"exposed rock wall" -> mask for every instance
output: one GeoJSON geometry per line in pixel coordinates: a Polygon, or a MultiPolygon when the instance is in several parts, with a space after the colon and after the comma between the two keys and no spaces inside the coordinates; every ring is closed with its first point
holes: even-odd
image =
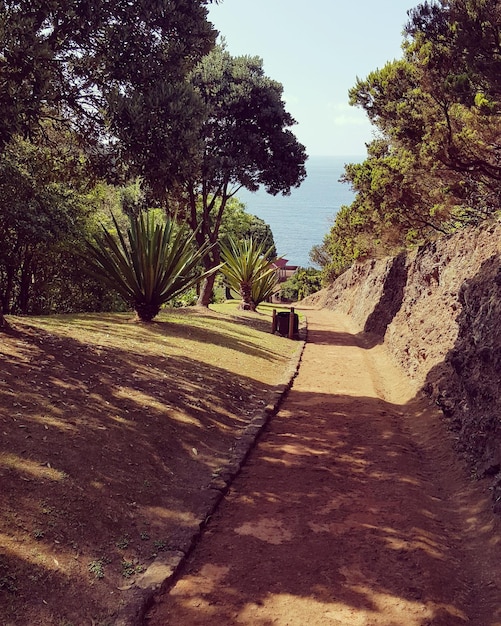
{"type": "Polygon", "coordinates": [[[501,498],[501,423],[501,223],[478,228],[469,228],[455,235],[419,248],[411,253],[394,258],[357,264],[345,273],[329,288],[307,299],[309,304],[339,309],[350,315],[363,331],[372,333],[375,341],[384,341],[397,364],[441,407],[451,428],[457,431],[458,446],[469,459],[474,470],[481,476],[494,475],[493,491],[495,499],[501,498]]]}

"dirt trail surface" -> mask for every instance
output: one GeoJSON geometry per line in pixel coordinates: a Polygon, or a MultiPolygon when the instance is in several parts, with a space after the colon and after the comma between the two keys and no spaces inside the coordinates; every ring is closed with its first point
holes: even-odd
{"type": "Polygon", "coordinates": [[[470,478],[452,450],[451,436],[443,430],[436,412],[419,399],[402,374],[391,366],[382,345],[372,345],[369,337],[357,334],[346,317],[333,312],[310,310],[308,316],[308,341],[294,385],[212,519],[172,587],[159,597],[147,616],[147,626],[227,626],[232,625],[277,626],[410,626],[501,625],[501,533],[499,520],[493,516],[483,485],[470,478]]]}

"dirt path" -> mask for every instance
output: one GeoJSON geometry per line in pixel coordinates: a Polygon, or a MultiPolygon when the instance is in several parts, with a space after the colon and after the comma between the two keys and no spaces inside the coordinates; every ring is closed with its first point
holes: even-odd
{"type": "Polygon", "coordinates": [[[203,535],[174,586],[159,599],[148,615],[147,626],[227,626],[232,625],[277,626],[453,626],[467,623],[476,626],[501,626],[501,535],[499,522],[490,515],[489,502],[479,483],[471,481],[453,453],[434,413],[414,398],[414,390],[388,362],[383,348],[354,333],[347,318],[329,311],[308,311],[309,336],[299,374],[278,415],[274,418],[203,535]]]}

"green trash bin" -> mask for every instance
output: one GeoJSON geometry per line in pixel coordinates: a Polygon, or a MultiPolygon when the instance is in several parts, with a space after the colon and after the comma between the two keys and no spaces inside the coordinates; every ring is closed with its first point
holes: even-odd
{"type": "Polygon", "coordinates": [[[280,335],[285,336],[289,336],[289,321],[290,315],[294,315],[293,324],[293,335],[296,336],[298,335],[299,325],[299,321],[298,314],[294,313],[286,312],[279,312],[276,317],[277,331],[280,335]]]}

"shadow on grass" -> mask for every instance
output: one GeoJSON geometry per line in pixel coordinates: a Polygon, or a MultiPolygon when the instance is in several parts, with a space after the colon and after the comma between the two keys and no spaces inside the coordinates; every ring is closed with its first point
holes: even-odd
{"type": "Polygon", "coordinates": [[[274,358],[273,351],[261,348],[262,341],[256,340],[259,334],[271,334],[271,320],[257,318],[258,314],[237,316],[233,315],[226,316],[193,307],[186,309],[174,309],[166,313],[161,313],[152,323],[139,323],[129,314],[88,314],[84,316],[54,316],[42,319],[47,328],[56,333],[62,332],[67,334],[69,329],[77,328],[81,331],[94,333],[105,344],[107,339],[125,341],[130,338],[137,339],[138,328],[144,342],[159,340],[169,346],[178,344],[180,338],[203,344],[211,344],[247,354],[254,357],[274,358]]]}
{"type": "Polygon", "coordinates": [[[198,359],[194,344],[203,344],[216,360],[220,342],[239,359],[248,358],[258,372],[272,363],[280,370],[288,362],[286,353],[260,348],[258,339],[243,339],[221,320],[216,330],[194,327],[187,332],[167,320],[139,328],[122,317],[101,315],[70,318],[73,326],[67,329],[69,317],[44,319],[45,329],[30,325],[30,319],[16,323],[16,336],[3,346],[0,379],[0,466],[2,519],[0,525],[3,549],[0,564],[1,622],[18,624],[105,623],[124,599],[131,579],[149,564],[159,551],[174,548],[197,531],[213,495],[208,488],[213,476],[224,468],[237,438],[256,411],[262,409],[273,384],[252,374],[198,359]],[[86,342],[65,336],[65,332],[76,333],[78,328],[86,342]],[[173,354],[169,343],[176,338],[181,349],[173,354]],[[164,356],[157,344],[166,344],[164,356]],[[117,337],[123,344],[123,349],[117,347],[117,337]]]}

